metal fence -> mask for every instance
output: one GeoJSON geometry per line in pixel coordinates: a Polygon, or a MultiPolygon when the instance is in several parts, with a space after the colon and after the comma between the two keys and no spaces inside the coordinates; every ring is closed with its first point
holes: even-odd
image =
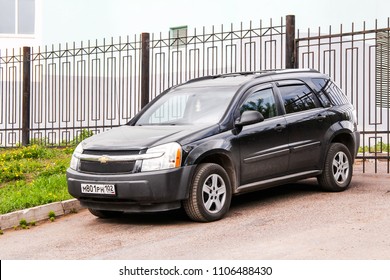
{"type": "Polygon", "coordinates": [[[49,145],[65,145],[86,129],[98,133],[126,123],[149,101],[169,87],[196,77],[234,72],[257,71],[298,67],[316,69],[329,75],[340,85],[357,109],[357,115],[362,136],[361,143],[363,148],[359,157],[365,160],[386,161],[388,174],[390,160],[388,146],[390,142],[389,107],[389,76],[390,25],[383,27],[366,28],[365,24],[359,31],[352,25],[352,31],[345,32],[342,25],[337,32],[330,28],[325,31],[320,29],[295,32],[295,16],[288,16],[277,22],[271,20],[265,23],[261,21],[243,24],[188,30],[187,34],[170,32],[157,34],[144,33],[138,36],[76,44],[69,44],[33,49],[7,50],[0,55],[0,147],[13,147],[20,143],[25,145],[37,139],[49,145]]]}
{"type": "Polygon", "coordinates": [[[64,145],[79,134],[85,129],[98,133],[106,129],[125,123],[139,110],[140,104],[140,82],[139,82],[141,42],[137,36],[131,40],[128,36],[124,42],[121,37],[118,42],[89,42],[85,45],[76,46],[75,44],[55,47],[48,47],[35,49],[23,48],[18,55],[7,53],[0,58],[0,146],[14,146],[20,143],[26,144],[33,140],[38,139],[49,145],[64,145]],[[22,76],[25,70],[30,71],[22,76]]]}
{"type": "Polygon", "coordinates": [[[19,52],[18,54],[14,49],[10,54],[7,49],[6,55],[0,57],[0,146],[12,146],[16,144],[17,139],[20,139],[20,135],[22,126],[21,123],[22,101],[22,83],[20,82],[23,76],[22,70],[23,55],[19,52]]]}
{"type": "MultiPolygon", "coordinates": [[[[329,75],[344,91],[357,110],[358,127],[361,133],[361,147],[359,157],[364,162],[371,160],[375,162],[375,172],[379,172],[378,166],[379,162],[385,162],[387,173],[389,173],[389,167],[390,122],[389,101],[390,89],[389,85],[390,79],[389,55],[390,51],[390,20],[388,19],[386,27],[379,27],[377,20],[373,28],[367,28],[366,23],[357,31],[353,23],[348,32],[343,31],[346,27],[341,25],[338,31],[334,31],[330,26],[326,31],[319,29],[315,31],[309,30],[303,35],[299,31],[296,40],[296,67],[304,67],[316,69],[329,75]]],[[[365,171],[365,163],[362,170],[365,171]]]]}
{"type": "Polygon", "coordinates": [[[0,57],[0,146],[11,147],[20,143],[24,145],[36,140],[44,141],[48,145],[64,145],[77,136],[85,129],[98,133],[116,126],[124,124],[131,118],[150,100],[169,87],[195,77],[232,72],[284,68],[285,26],[283,18],[276,24],[271,21],[266,25],[261,21],[238,26],[204,28],[200,30],[195,29],[185,37],[175,34],[158,35],[145,33],[131,38],[99,42],[89,42],[78,46],[69,44],[35,49],[25,48],[8,52],[0,57]]]}
{"type": "Polygon", "coordinates": [[[170,34],[166,37],[162,34],[153,34],[150,41],[151,91],[150,89],[152,99],[168,87],[181,83],[193,78],[224,73],[268,70],[285,68],[286,25],[282,17],[279,23],[271,22],[265,25],[262,21],[256,22],[250,22],[246,27],[242,24],[238,27],[233,25],[227,26],[213,27],[209,29],[204,28],[200,30],[195,29],[185,37],[180,37],[179,33],[170,34]]]}

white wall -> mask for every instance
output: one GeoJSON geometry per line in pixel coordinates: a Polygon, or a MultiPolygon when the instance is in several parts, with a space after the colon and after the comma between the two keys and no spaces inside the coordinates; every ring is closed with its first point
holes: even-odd
{"type": "Polygon", "coordinates": [[[389,15],[390,1],[386,0],[281,0],[138,0],[44,0],[43,19],[43,43],[48,44],[62,42],[68,42],[97,39],[138,34],[142,32],[168,32],[170,27],[187,25],[191,28],[215,25],[255,21],[263,20],[267,25],[271,18],[276,22],[280,22],[280,18],[290,14],[295,14],[297,27],[304,30],[310,27],[315,29],[319,26],[326,28],[330,25],[338,26],[343,23],[349,27],[353,21],[360,26],[364,20],[373,23],[375,18],[386,22],[389,15]]]}
{"type": "Polygon", "coordinates": [[[188,25],[190,29],[197,28],[215,26],[245,23],[262,20],[266,26],[271,18],[275,24],[290,13],[296,15],[296,26],[304,32],[309,26],[313,31],[320,25],[325,31],[330,24],[337,28],[344,23],[344,29],[351,29],[351,23],[355,22],[355,27],[360,28],[365,20],[374,28],[374,18],[380,20],[380,26],[386,26],[390,8],[390,0],[373,0],[369,1],[361,0],[283,0],[36,0],[36,34],[33,36],[8,38],[0,35],[0,49],[19,47],[26,45],[48,45],[62,43],[68,43],[130,35],[131,36],[145,32],[155,33],[162,32],[168,32],[170,27],[188,25]]]}
{"type": "Polygon", "coordinates": [[[26,46],[38,46],[43,44],[42,37],[42,29],[43,31],[42,25],[44,16],[43,13],[43,2],[47,0],[35,0],[36,5],[35,10],[35,34],[29,35],[13,35],[15,36],[0,34],[0,55],[5,57],[6,53],[6,49],[8,49],[8,55],[12,55],[13,50],[11,49],[15,48],[15,52],[19,52],[19,48],[26,46]]]}

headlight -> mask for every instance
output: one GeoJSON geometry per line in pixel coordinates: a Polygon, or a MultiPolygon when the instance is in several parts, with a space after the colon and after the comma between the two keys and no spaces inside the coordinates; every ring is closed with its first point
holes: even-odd
{"type": "Polygon", "coordinates": [[[73,153],[71,160],[70,167],[71,168],[74,170],[78,170],[79,165],[80,161],[80,156],[83,152],[83,149],[81,143],[76,147],[76,148],[73,153]]]}
{"type": "Polygon", "coordinates": [[[170,143],[151,148],[147,150],[146,154],[156,154],[160,153],[163,154],[159,157],[150,159],[144,159],[142,163],[142,167],[141,171],[149,171],[167,169],[173,168],[177,168],[181,166],[181,157],[182,151],[181,146],[177,143],[170,143]]]}

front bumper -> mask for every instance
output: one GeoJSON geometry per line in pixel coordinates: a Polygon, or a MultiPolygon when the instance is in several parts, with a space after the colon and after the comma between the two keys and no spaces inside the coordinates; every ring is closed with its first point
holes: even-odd
{"type": "Polygon", "coordinates": [[[192,176],[195,166],[188,166],[175,169],[171,169],[159,171],[128,174],[121,174],[115,175],[82,173],[69,168],[67,171],[68,190],[71,195],[79,200],[83,206],[93,209],[113,211],[136,212],[145,212],[164,211],[181,207],[181,201],[188,197],[188,191],[192,176]],[[94,194],[85,194],[81,192],[81,184],[114,184],[116,193],[114,196],[110,195],[94,194]]]}

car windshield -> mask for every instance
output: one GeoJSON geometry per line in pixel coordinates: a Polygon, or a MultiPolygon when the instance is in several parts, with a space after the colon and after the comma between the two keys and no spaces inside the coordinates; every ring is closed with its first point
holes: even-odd
{"type": "Polygon", "coordinates": [[[176,89],[166,94],[159,99],[149,108],[144,112],[135,125],[181,125],[196,124],[214,124],[219,122],[227,108],[236,90],[234,87],[202,87],[200,88],[182,88],[176,89]]]}

